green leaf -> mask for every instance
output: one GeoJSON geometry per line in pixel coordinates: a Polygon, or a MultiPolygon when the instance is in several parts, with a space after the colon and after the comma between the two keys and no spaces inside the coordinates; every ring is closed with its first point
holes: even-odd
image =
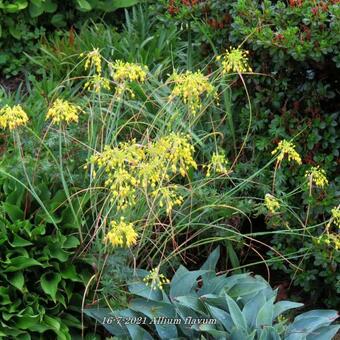
{"type": "Polygon", "coordinates": [[[208,271],[203,270],[193,271],[192,272],[188,271],[185,267],[181,266],[180,266],[173,277],[171,282],[170,289],[170,297],[173,298],[177,296],[182,296],[190,294],[190,293],[194,293],[194,289],[197,285],[197,281],[198,277],[208,272],[208,271]]]}
{"type": "Polygon", "coordinates": [[[90,11],[92,9],[91,5],[88,1],[84,0],[77,0],[77,2],[81,10],[86,11],[90,11]]]}
{"type": "Polygon", "coordinates": [[[306,339],[307,340],[326,340],[333,339],[333,338],[337,333],[340,329],[340,325],[330,325],[330,326],[318,328],[316,331],[314,331],[312,335],[308,335],[306,339]]]}
{"type": "Polygon", "coordinates": [[[264,294],[261,290],[255,297],[247,302],[244,307],[242,311],[242,312],[246,319],[247,323],[249,327],[255,327],[256,323],[256,318],[258,313],[262,306],[266,303],[266,299],[264,294]]]}
{"type": "Polygon", "coordinates": [[[200,269],[203,270],[215,271],[216,266],[220,256],[220,247],[218,246],[209,256],[200,269]]]}
{"type": "Polygon", "coordinates": [[[247,330],[247,324],[245,319],[240,309],[234,300],[227,295],[229,294],[225,294],[225,295],[227,302],[230,315],[235,325],[237,325],[237,327],[247,330]]]}
{"type": "Polygon", "coordinates": [[[275,319],[280,315],[288,310],[301,307],[305,304],[288,301],[278,301],[274,306],[274,311],[273,318],[275,319]]]}
{"type": "Polygon", "coordinates": [[[273,320],[274,307],[274,303],[275,297],[269,299],[261,308],[258,313],[256,319],[256,327],[267,326],[272,326],[273,320]]]}
{"type": "MultiPolygon", "coordinates": [[[[2,206],[3,206],[4,211],[5,211],[13,223],[14,223],[18,220],[22,220],[24,217],[24,212],[17,206],[13,204],[7,203],[9,202],[4,202],[2,206]]],[[[20,36],[20,33],[19,34],[20,36]]]]}
{"type": "Polygon", "coordinates": [[[33,243],[29,241],[24,239],[18,235],[14,235],[14,239],[13,240],[10,244],[11,246],[15,248],[16,247],[23,247],[33,245],[33,243]]]}
{"type": "Polygon", "coordinates": [[[10,283],[11,284],[19,290],[22,291],[22,290],[24,286],[25,281],[24,276],[22,272],[18,271],[19,272],[14,272],[13,274],[9,274],[7,275],[7,279],[10,283]]]}
{"type": "Polygon", "coordinates": [[[44,13],[44,6],[42,4],[38,5],[32,2],[29,7],[29,13],[32,18],[38,17],[39,16],[44,13]]]}
{"type": "Polygon", "coordinates": [[[34,266],[41,266],[43,265],[39,262],[31,258],[29,258],[25,256],[17,256],[17,257],[6,260],[5,263],[8,265],[4,272],[13,272],[25,269],[26,268],[34,266]]]}
{"type": "Polygon", "coordinates": [[[49,272],[51,273],[46,273],[41,276],[41,281],[40,279],[41,286],[44,292],[51,297],[54,302],[56,302],[56,294],[58,289],[58,285],[61,280],[61,276],[59,273],[55,273],[49,272]]]}

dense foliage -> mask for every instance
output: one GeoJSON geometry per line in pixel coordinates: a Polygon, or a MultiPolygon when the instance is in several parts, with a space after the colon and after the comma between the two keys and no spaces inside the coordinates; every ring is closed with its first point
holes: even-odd
{"type": "Polygon", "coordinates": [[[296,315],[296,310],[282,316],[285,307],[326,308],[337,308],[339,303],[340,276],[339,134],[338,78],[339,62],[339,1],[259,1],[250,0],[220,1],[152,1],[119,12],[114,9],[133,6],[137,1],[74,0],[66,3],[52,0],[32,1],[20,0],[0,3],[0,16],[3,20],[1,42],[2,79],[18,73],[0,89],[1,162],[0,171],[0,337],[44,338],[49,336],[67,339],[83,336],[105,338],[106,330],[120,338],[155,337],[283,339],[313,338],[317,331],[320,339],[331,338],[339,327],[330,324],[336,317],[336,311],[316,310],[296,315]],[[219,323],[205,327],[125,325],[122,329],[112,324],[92,327],[93,318],[102,323],[105,316],[121,316],[151,319],[158,309],[168,317],[214,317],[219,323]],[[299,329],[299,334],[290,334],[291,329],[299,329]],[[267,276],[265,280],[248,272],[267,276]]]}

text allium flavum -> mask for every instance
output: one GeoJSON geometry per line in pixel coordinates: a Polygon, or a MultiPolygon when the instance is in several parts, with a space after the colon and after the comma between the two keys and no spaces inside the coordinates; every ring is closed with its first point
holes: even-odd
{"type": "Polygon", "coordinates": [[[11,107],[7,105],[0,109],[0,127],[3,129],[9,129],[10,131],[14,130],[19,127],[25,125],[28,121],[28,117],[26,113],[19,104],[11,107]]]}

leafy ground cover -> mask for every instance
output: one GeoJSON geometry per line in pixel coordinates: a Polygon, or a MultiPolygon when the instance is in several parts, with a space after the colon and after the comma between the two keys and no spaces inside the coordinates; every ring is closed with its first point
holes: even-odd
{"type": "MultiPolygon", "coordinates": [[[[18,65],[7,60],[3,78],[18,73],[21,77],[5,82],[0,94],[1,160],[0,171],[1,223],[0,254],[1,338],[104,338],[113,335],[119,338],[166,338],[170,337],[252,339],[331,339],[337,331],[336,319],[340,288],[339,266],[340,222],[338,160],[339,150],[337,89],[339,1],[240,2],[165,1],[140,5],[114,14],[116,26],[105,16],[99,20],[98,10],[110,11],[103,2],[80,1],[72,10],[85,9],[92,22],[81,21],[71,29],[51,30],[33,50],[18,42],[26,54],[18,65]],[[165,327],[141,324],[121,327],[116,323],[108,325],[102,320],[115,316],[151,320],[156,317],[197,318],[215,318],[217,323],[209,326],[165,327]],[[248,273],[261,274],[264,279],[248,273]]],[[[40,4],[33,2],[24,6],[15,17],[32,15],[31,8],[40,4]]],[[[58,6],[50,16],[58,16],[58,6]]]]}

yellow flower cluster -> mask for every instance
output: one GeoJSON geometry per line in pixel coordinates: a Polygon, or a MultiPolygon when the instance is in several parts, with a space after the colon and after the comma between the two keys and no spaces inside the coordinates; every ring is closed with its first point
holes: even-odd
{"type": "Polygon", "coordinates": [[[165,206],[166,207],[166,211],[168,215],[170,214],[172,210],[175,205],[181,205],[183,202],[183,196],[176,194],[177,186],[174,186],[173,189],[166,187],[161,187],[153,191],[152,194],[155,197],[159,197],[159,205],[161,208],[165,206]]]}
{"type": "Polygon", "coordinates": [[[264,203],[266,207],[271,213],[275,213],[280,207],[280,203],[279,202],[275,197],[270,194],[267,193],[265,196],[265,198],[264,203]]]}
{"type": "Polygon", "coordinates": [[[289,161],[293,160],[301,166],[302,162],[300,155],[296,152],[295,147],[295,146],[292,142],[285,140],[281,140],[278,145],[272,152],[273,155],[278,153],[277,161],[280,162],[282,161],[285,155],[287,155],[289,161]]]}
{"type": "Polygon", "coordinates": [[[48,111],[47,114],[46,119],[51,119],[53,124],[58,124],[62,122],[70,123],[73,122],[78,122],[78,114],[81,109],[80,108],[80,107],[73,104],[65,100],[61,99],[57,99],[52,105],[48,111]]]}
{"type": "Polygon", "coordinates": [[[325,170],[319,168],[321,167],[317,166],[316,167],[312,167],[310,170],[306,171],[305,177],[306,177],[312,181],[313,182],[314,182],[317,187],[323,188],[328,185],[328,179],[327,179],[325,170]]]}
{"type": "Polygon", "coordinates": [[[331,210],[333,222],[337,228],[339,228],[340,230],[340,206],[336,207],[335,207],[331,210]]]}
{"type": "MultiPolygon", "coordinates": [[[[86,54],[85,60],[85,64],[84,66],[85,70],[92,68],[90,67],[95,67],[96,72],[99,74],[101,74],[102,69],[101,62],[102,57],[98,48],[96,48],[86,54]]],[[[80,56],[84,56],[83,52],[80,56]]]]}
{"type": "Polygon", "coordinates": [[[228,73],[235,72],[239,73],[252,72],[252,68],[249,66],[248,57],[249,52],[241,49],[239,48],[231,48],[230,50],[226,50],[225,53],[220,56],[217,57],[217,61],[222,60],[222,69],[223,67],[222,73],[228,73]]]}
{"type": "Polygon", "coordinates": [[[112,67],[113,73],[113,79],[118,83],[123,83],[127,81],[134,81],[143,83],[145,81],[147,74],[148,70],[147,66],[133,63],[125,62],[120,60],[116,60],[113,64],[109,65],[112,67]]]}
{"type": "Polygon", "coordinates": [[[316,243],[320,245],[324,245],[334,247],[337,252],[340,248],[340,234],[328,233],[322,235],[316,239],[316,243]]]}
{"type": "Polygon", "coordinates": [[[126,223],[123,216],[119,222],[113,221],[110,223],[111,229],[105,237],[104,242],[109,243],[114,247],[124,247],[122,246],[130,247],[136,244],[138,235],[134,228],[132,223],[126,223]]]}
{"type": "Polygon", "coordinates": [[[110,83],[109,79],[105,78],[98,74],[94,74],[96,75],[91,76],[84,86],[84,90],[89,89],[89,90],[93,90],[97,93],[99,93],[102,87],[103,88],[109,90],[110,90],[110,83]]]}
{"type": "Polygon", "coordinates": [[[228,170],[226,166],[228,165],[228,161],[223,153],[214,152],[212,156],[211,160],[209,164],[205,166],[207,169],[206,177],[207,176],[208,178],[211,174],[211,172],[213,172],[219,174],[224,174],[228,173],[228,170]]]}
{"type": "Polygon", "coordinates": [[[133,81],[143,83],[146,79],[148,70],[147,66],[133,63],[125,62],[117,59],[114,63],[110,63],[109,66],[111,68],[113,80],[117,83],[116,94],[119,98],[123,93],[126,89],[133,99],[135,95],[132,90],[128,87],[128,83],[133,81]]]}
{"type": "Polygon", "coordinates": [[[0,109],[0,127],[4,129],[8,129],[7,128],[11,131],[21,126],[26,124],[28,121],[28,117],[27,115],[20,105],[16,105],[12,107],[11,107],[7,105],[0,109]]]}
{"type": "Polygon", "coordinates": [[[175,193],[175,186],[171,190],[166,187],[172,176],[174,176],[178,173],[184,177],[190,167],[198,168],[193,158],[194,147],[189,143],[188,137],[178,134],[172,133],[146,145],[137,144],[135,140],[125,143],[121,143],[116,147],[106,146],[103,152],[95,155],[91,157],[90,162],[100,168],[104,169],[107,178],[103,184],[110,190],[112,197],[112,201],[116,201],[118,211],[119,210],[135,205],[137,189],[146,189],[151,186],[153,196],[159,199],[159,204],[167,207],[167,213],[169,213],[174,205],[182,204],[183,199],[175,193]]]}
{"type": "Polygon", "coordinates": [[[143,278],[144,283],[152,289],[154,290],[158,289],[162,290],[164,289],[164,285],[170,283],[169,279],[166,278],[163,274],[159,274],[159,267],[158,267],[151,270],[148,275],[143,278]]]}
{"type": "Polygon", "coordinates": [[[216,91],[213,85],[209,83],[208,77],[204,76],[200,71],[195,72],[187,71],[182,74],[174,73],[169,79],[174,81],[175,85],[171,93],[170,98],[178,97],[182,98],[183,102],[188,105],[190,111],[193,115],[197,114],[198,110],[202,107],[201,98],[203,94],[211,95],[216,91]]]}

